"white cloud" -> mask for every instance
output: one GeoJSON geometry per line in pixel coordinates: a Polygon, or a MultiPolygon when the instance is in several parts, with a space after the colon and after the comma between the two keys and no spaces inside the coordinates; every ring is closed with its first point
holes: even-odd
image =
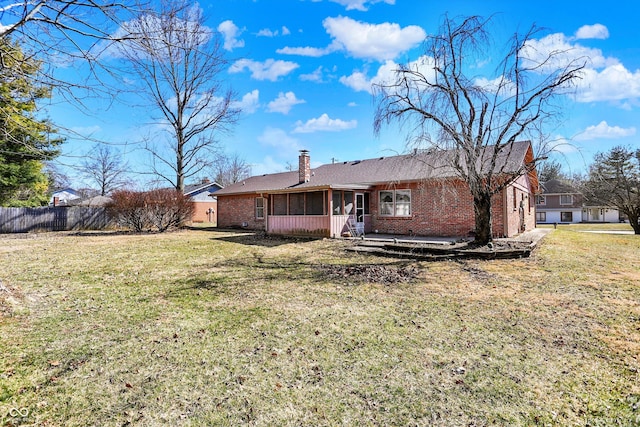
{"type": "MultiPolygon", "coordinates": [[[[373,94],[373,85],[378,84],[382,85],[389,84],[395,80],[396,76],[396,71],[401,67],[393,61],[389,60],[379,67],[375,76],[370,79],[365,71],[356,71],[348,76],[342,76],[339,81],[345,85],[356,91],[365,91],[373,94]]],[[[432,58],[426,56],[422,56],[418,60],[411,62],[408,66],[419,71],[425,76],[429,78],[433,75],[432,58]]]]}
{"type": "Polygon", "coordinates": [[[622,128],[618,126],[610,126],[606,121],[602,121],[597,125],[589,126],[582,132],[573,139],[579,141],[584,141],[596,139],[616,139],[636,135],[636,127],[622,128]]]}
{"type": "Polygon", "coordinates": [[[278,112],[287,115],[291,109],[295,105],[304,103],[307,101],[303,100],[297,99],[294,93],[290,91],[286,93],[280,92],[276,99],[268,103],[267,108],[267,112],[278,112]]]}
{"type": "Polygon", "coordinates": [[[256,35],[256,36],[261,37],[276,37],[280,35],[285,36],[290,34],[290,30],[287,27],[283,26],[281,30],[272,30],[267,28],[263,29],[260,30],[256,35]]]}
{"type": "Polygon", "coordinates": [[[320,66],[319,67],[315,69],[312,73],[306,74],[301,74],[299,78],[303,81],[309,81],[319,83],[323,81],[323,68],[324,67],[320,66]]]}
{"type": "Polygon", "coordinates": [[[575,153],[579,152],[579,148],[574,144],[572,142],[561,136],[556,136],[553,140],[549,145],[550,151],[565,154],[575,153]]]}
{"type": "Polygon", "coordinates": [[[325,48],[309,47],[286,47],[276,50],[280,54],[297,55],[315,57],[323,56],[336,51],[345,51],[354,58],[371,59],[381,61],[390,60],[420,44],[426,38],[426,33],[422,28],[413,25],[402,28],[397,24],[393,23],[372,24],[356,21],[350,18],[341,16],[326,18],[322,23],[333,41],[325,48]]]}
{"type": "Polygon", "coordinates": [[[576,43],[571,43],[571,39],[560,33],[555,34],[551,34],[540,39],[533,39],[528,41],[521,51],[522,56],[527,61],[523,64],[528,67],[536,67],[537,71],[541,73],[547,73],[564,67],[573,62],[586,62],[588,67],[599,68],[619,62],[613,58],[605,58],[600,49],[595,49],[582,46],[576,43]]]}
{"type": "Polygon", "coordinates": [[[607,39],[609,36],[609,32],[606,26],[599,24],[592,25],[585,25],[578,29],[575,35],[575,39],[607,39]]]}
{"type": "Polygon", "coordinates": [[[280,77],[288,74],[300,66],[293,62],[279,60],[269,59],[263,62],[255,61],[247,59],[241,59],[232,64],[229,70],[230,73],[237,73],[242,72],[245,68],[251,70],[251,78],[258,80],[266,80],[275,81],[280,77]]]}
{"type": "Polygon", "coordinates": [[[259,106],[259,90],[256,89],[252,91],[245,94],[242,98],[242,100],[234,103],[234,108],[241,108],[242,112],[251,114],[255,112],[259,106]]]}
{"type": "Polygon", "coordinates": [[[266,156],[261,163],[253,164],[252,165],[251,169],[254,176],[266,174],[277,173],[286,171],[286,164],[274,160],[272,156],[266,156]]]}
{"type": "Polygon", "coordinates": [[[368,11],[368,4],[372,5],[378,3],[383,2],[391,5],[395,4],[395,0],[331,0],[332,2],[337,3],[341,5],[346,7],[346,10],[351,10],[368,11]]]}
{"type": "Polygon", "coordinates": [[[490,80],[484,77],[477,78],[474,82],[475,85],[479,87],[483,90],[494,94],[500,92],[499,94],[502,96],[510,96],[515,95],[515,86],[513,82],[503,76],[500,76],[490,80]]]}
{"type": "Polygon", "coordinates": [[[349,54],[357,58],[372,59],[383,61],[395,58],[400,54],[420,44],[426,37],[425,31],[420,27],[414,25],[401,28],[399,24],[392,23],[372,24],[356,21],[350,18],[341,16],[336,18],[326,18],[323,23],[325,28],[336,44],[343,47],[349,54]]]}
{"type": "MultiPolygon", "coordinates": [[[[597,24],[590,26],[583,26],[576,34],[575,38],[568,37],[562,34],[552,34],[540,39],[530,40],[521,52],[525,58],[525,65],[531,67],[539,66],[536,70],[541,73],[553,72],[564,67],[573,62],[577,65],[584,62],[585,66],[581,73],[581,78],[576,80],[575,100],[579,102],[617,101],[631,100],[640,98],[640,70],[632,71],[626,68],[616,57],[605,57],[601,50],[583,46],[573,41],[580,38],[604,38],[608,32],[604,26],[597,24]]],[[[629,104],[621,102],[622,106],[629,104]]]]}
{"type": "Polygon", "coordinates": [[[341,131],[355,128],[357,125],[357,120],[345,121],[338,119],[331,119],[326,113],[317,118],[311,119],[304,123],[300,121],[296,122],[296,127],[293,132],[296,133],[311,133],[321,131],[341,131]]]}
{"type": "Polygon", "coordinates": [[[578,89],[576,95],[576,100],[580,102],[609,101],[616,101],[636,98],[640,98],[640,69],[632,73],[621,64],[617,64],[606,67],[601,71],[593,69],[588,69],[584,70],[582,78],[578,84],[578,89]]]}
{"type": "Polygon", "coordinates": [[[257,139],[263,145],[276,148],[279,155],[285,158],[293,158],[301,148],[298,140],[292,137],[283,130],[278,128],[267,127],[257,139]]]}
{"type": "Polygon", "coordinates": [[[242,32],[231,20],[227,20],[218,25],[217,30],[224,36],[224,49],[231,51],[235,48],[244,47],[245,43],[243,39],[238,39],[238,37],[242,32]]]}
{"type": "Polygon", "coordinates": [[[319,57],[324,56],[337,50],[336,46],[330,46],[326,48],[302,47],[291,47],[287,46],[276,50],[276,53],[280,54],[291,55],[295,55],[311,57],[319,57]]]}

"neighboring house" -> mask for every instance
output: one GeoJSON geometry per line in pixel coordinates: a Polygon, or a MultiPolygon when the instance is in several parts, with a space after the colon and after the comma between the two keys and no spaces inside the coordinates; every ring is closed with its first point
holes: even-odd
{"type": "Polygon", "coordinates": [[[536,223],[541,224],[593,222],[617,222],[620,220],[618,210],[614,208],[599,206],[589,203],[581,193],[569,183],[563,180],[553,179],[541,184],[541,193],[536,198],[536,223]]]}
{"type": "Polygon", "coordinates": [[[81,199],[81,194],[77,191],[71,188],[61,188],[63,189],[58,189],[53,192],[49,204],[51,206],[66,206],[71,205],[73,201],[81,199]]]}
{"type": "MultiPolygon", "coordinates": [[[[328,164],[311,169],[308,151],[301,150],[298,171],[255,176],[218,191],[218,227],[241,227],[276,234],[339,237],[353,229],[371,233],[436,236],[468,236],[473,234],[475,223],[472,197],[466,183],[458,178],[445,159],[453,153],[421,151],[414,154],[328,164]]],[[[533,198],[538,186],[536,171],[531,171],[522,175],[493,199],[493,232],[495,237],[510,236],[535,227],[535,212],[533,198]]],[[[497,162],[506,171],[517,171],[534,160],[530,142],[518,142],[509,153],[501,155],[497,162]]]]}
{"type": "Polygon", "coordinates": [[[113,201],[110,197],[97,195],[95,196],[83,199],[75,199],[68,204],[74,206],[93,207],[105,207],[113,201]]]}
{"type": "Polygon", "coordinates": [[[195,210],[191,221],[195,223],[211,223],[215,224],[217,221],[217,200],[215,195],[213,194],[222,188],[222,186],[205,178],[204,180],[197,184],[185,185],[184,194],[190,197],[194,202],[195,206],[195,210]]]}

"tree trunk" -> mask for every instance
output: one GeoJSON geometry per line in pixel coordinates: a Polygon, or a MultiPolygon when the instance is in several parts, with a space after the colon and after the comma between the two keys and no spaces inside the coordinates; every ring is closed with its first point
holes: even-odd
{"type": "Polygon", "coordinates": [[[639,235],[640,235],[640,230],[639,215],[635,214],[636,213],[631,213],[628,217],[629,220],[632,227],[634,231],[634,234],[639,235]]]}
{"type": "Polygon", "coordinates": [[[488,194],[481,194],[474,197],[475,227],[475,244],[482,246],[488,244],[492,239],[492,226],[491,203],[491,196],[488,194]]]}

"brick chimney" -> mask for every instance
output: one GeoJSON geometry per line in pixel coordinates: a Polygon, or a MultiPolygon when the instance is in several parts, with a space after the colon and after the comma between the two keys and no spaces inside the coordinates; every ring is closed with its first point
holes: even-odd
{"type": "Polygon", "coordinates": [[[309,150],[300,150],[299,161],[299,183],[304,183],[309,181],[311,177],[309,150]]]}

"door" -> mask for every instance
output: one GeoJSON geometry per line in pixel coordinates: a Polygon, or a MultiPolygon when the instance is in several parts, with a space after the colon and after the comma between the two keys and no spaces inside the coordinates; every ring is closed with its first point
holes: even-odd
{"type": "Polygon", "coordinates": [[[365,198],[363,193],[355,193],[356,201],[355,217],[356,223],[356,231],[358,235],[364,235],[364,228],[365,206],[365,198]]]}

